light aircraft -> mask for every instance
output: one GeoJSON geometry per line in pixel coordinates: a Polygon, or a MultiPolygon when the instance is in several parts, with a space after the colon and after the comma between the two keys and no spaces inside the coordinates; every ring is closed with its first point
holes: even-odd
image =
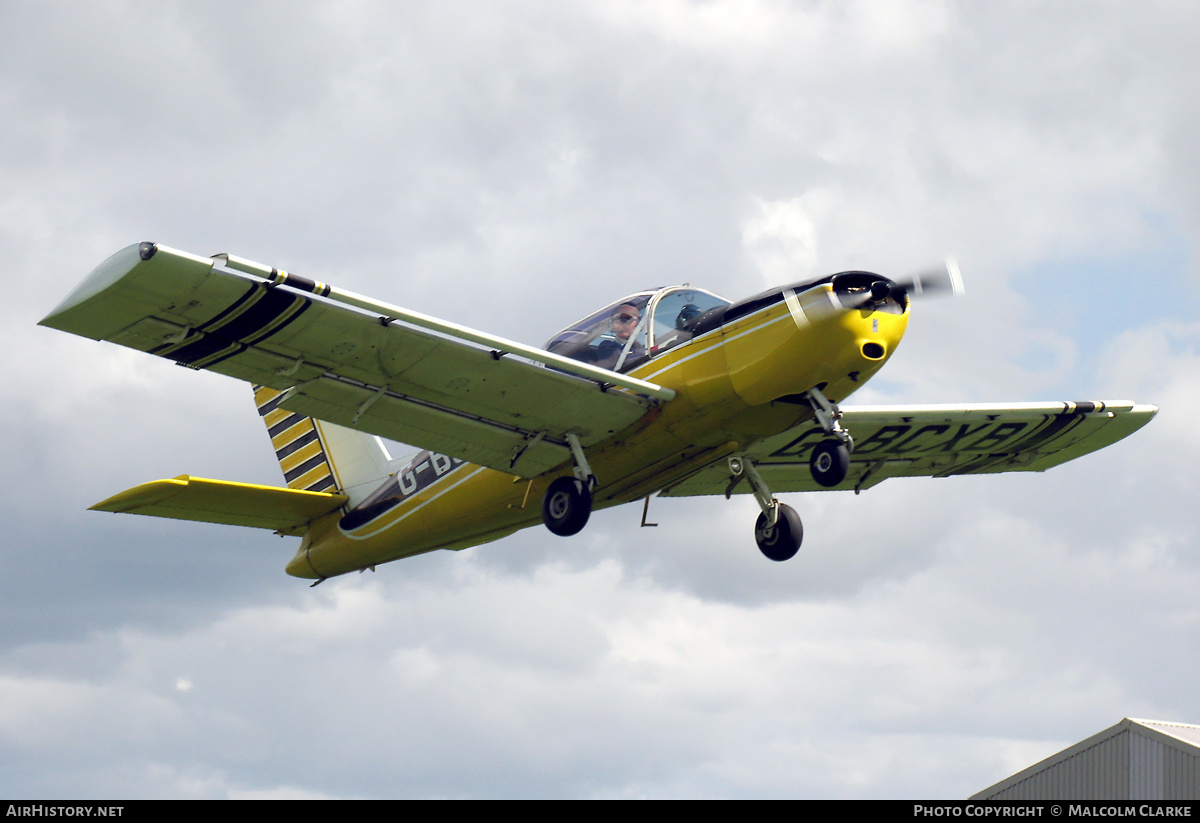
{"type": "Polygon", "coordinates": [[[754,535],[763,555],[778,562],[795,556],[804,535],[800,518],[775,492],[869,488],[890,477],[1041,471],[1116,442],[1148,423],[1158,408],[1129,402],[1087,402],[841,407],[840,403],[875,374],[894,353],[907,327],[912,297],[962,287],[956,266],[901,281],[855,270],[779,287],[734,303],[689,285],[646,290],[623,298],[554,335],[545,348],[527,346],[374,300],[226,253],[206,258],[149,242],[127,246],[97,267],[41,324],[249,381],[288,486],[279,488],[183,476],[143,484],[97,504],[93,509],[266,528],[303,539],[286,572],[319,581],[435,549],[461,549],[489,542],[540,522],[560,536],[582,531],[593,508],[644,500],[642,525],[652,496],[753,494],[760,508],[754,535]],[[392,459],[380,437],[426,449],[408,460],[392,459]]]}

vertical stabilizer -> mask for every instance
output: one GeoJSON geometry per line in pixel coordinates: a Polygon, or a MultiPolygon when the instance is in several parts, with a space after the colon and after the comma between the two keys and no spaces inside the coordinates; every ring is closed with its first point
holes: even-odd
{"type": "Polygon", "coordinates": [[[255,403],[268,431],[288,488],[310,491],[337,491],[348,495],[348,506],[353,508],[388,478],[389,455],[381,440],[377,437],[291,412],[277,407],[284,392],[255,385],[255,403]]]}

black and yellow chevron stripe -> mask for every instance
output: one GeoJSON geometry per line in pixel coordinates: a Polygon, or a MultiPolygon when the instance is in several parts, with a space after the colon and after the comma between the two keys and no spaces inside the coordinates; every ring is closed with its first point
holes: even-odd
{"type": "Polygon", "coordinates": [[[261,386],[254,386],[256,406],[265,423],[288,487],[308,491],[326,491],[337,487],[332,467],[315,421],[311,418],[279,408],[278,404],[284,392],[261,386]]]}

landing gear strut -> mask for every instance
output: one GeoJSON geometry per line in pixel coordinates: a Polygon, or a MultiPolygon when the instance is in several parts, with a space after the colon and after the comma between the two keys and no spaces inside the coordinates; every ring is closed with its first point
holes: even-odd
{"type": "Polygon", "coordinates": [[[849,468],[850,454],[853,449],[853,441],[849,433],[841,425],[841,412],[836,405],[825,398],[820,389],[814,388],[803,394],[813,410],[816,419],[830,439],[820,442],[813,450],[810,460],[810,470],[815,481],[825,487],[835,487],[845,480],[849,468]]]}
{"type": "Polygon", "coordinates": [[[760,550],[769,559],[780,562],[792,558],[798,551],[803,539],[803,529],[800,517],[792,507],[781,503],[774,497],[751,461],[736,456],[728,458],[728,466],[732,477],[732,481],[727,492],[727,498],[736,484],[744,476],[751,485],[754,495],[762,510],[755,525],[755,538],[760,550]]]}
{"type": "Polygon", "coordinates": [[[550,484],[544,496],[542,510],[543,522],[552,533],[561,536],[571,536],[581,531],[589,520],[592,503],[592,493],[598,484],[577,437],[573,433],[566,436],[575,464],[573,477],[559,477],[550,484]]]}

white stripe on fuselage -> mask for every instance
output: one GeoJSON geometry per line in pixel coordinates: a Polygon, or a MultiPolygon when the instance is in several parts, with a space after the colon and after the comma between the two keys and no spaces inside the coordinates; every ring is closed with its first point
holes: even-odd
{"type": "MultiPolygon", "coordinates": [[[[767,322],[756,325],[728,338],[721,337],[711,344],[658,370],[640,378],[647,381],[651,381],[660,374],[664,373],[694,358],[711,351],[724,344],[765,328],[791,316],[790,312],[767,322]]],[[[758,311],[767,312],[774,308],[778,304],[773,304],[758,311]]],[[[721,331],[721,329],[714,329],[713,332],[721,331]]]]}
{"type": "MultiPolygon", "coordinates": [[[[486,469],[477,465],[475,470],[459,480],[393,520],[366,534],[358,534],[346,532],[339,527],[339,531],[349,538],[358,540],[367,539],[385,531],[470,479],[486,469]]],[[[442,480],[447,479],[457,470],[473,464],[465,463],[443,477],[438,479],[427,488],[432,487],[442,480]]],[[[388,513],[384,513],[381,517],[386,517],[388,513]]]]}

